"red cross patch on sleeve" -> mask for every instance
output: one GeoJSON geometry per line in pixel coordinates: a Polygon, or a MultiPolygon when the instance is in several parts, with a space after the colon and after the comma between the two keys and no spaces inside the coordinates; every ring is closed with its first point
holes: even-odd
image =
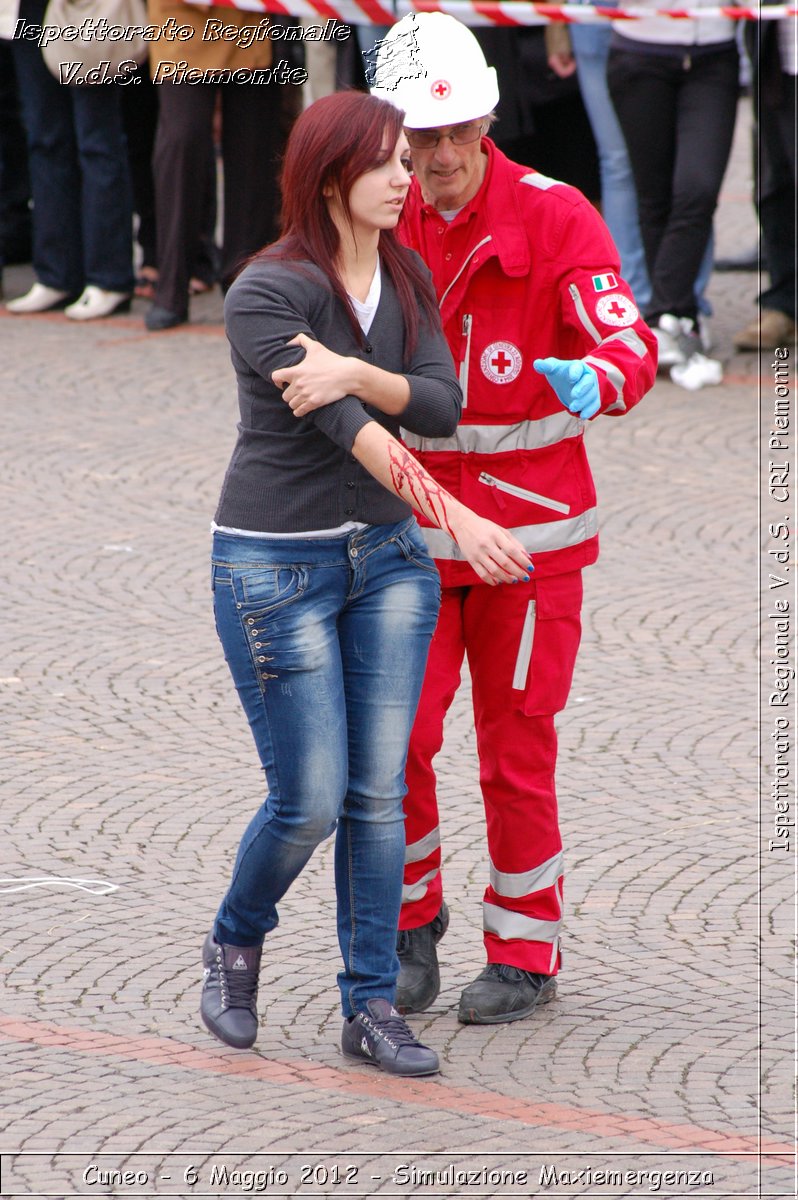
{"type": "Polygon", "coordinates": [[[604,295],[600,295],[596,301],[595,310],[597,318],[605,324],[618,327],[629,327],[639,319],[639,311],[631,299],[619,292],[615,292],[604,295]]]}

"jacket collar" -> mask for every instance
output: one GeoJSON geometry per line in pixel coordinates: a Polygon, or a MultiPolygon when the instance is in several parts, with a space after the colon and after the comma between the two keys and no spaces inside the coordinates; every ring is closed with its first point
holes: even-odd
{"type": "MultiPolygon", "coordinates": [[[[510,277],[523,276],[529,272],[531,257],[525,219],[520,206],[518,182],[529,170],[512,162],[499,150],[490,138],[484,137],[481,145],[487,153],[488,164],[485,176],[479,190],[459,216],[476,213],[475,229],[477,242],[487,234],[492,238],[483,256],[497,255],[503,272],[510,277]]],[[[406,218],[412,225],[420,221],[425,213],[431,217],[436,211],[422,199],[419,183],[414,179],[406,205],[406,218]]]]}

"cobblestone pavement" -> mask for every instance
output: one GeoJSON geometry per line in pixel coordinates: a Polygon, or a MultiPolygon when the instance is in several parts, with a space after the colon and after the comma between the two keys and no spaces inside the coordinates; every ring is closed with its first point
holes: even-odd
{"type": "MultiPolygon", "coordinates": [[[[286,900],[265,955],[261,999],[265,1016],[255,1052],[233,1053],[209,1037],[198,1022],[199,947],[226,882],[237,840],[261,794],[262,780],[213,629],[208,590],[208,524],[234,435],[234,393],[217,295],[197,302],[192,325],[160,336],[143,332],[140,301],[131,315],[75,327],[61,315],[0,319],[3,384],[0,478],[6,551],[0,579],[3,843],[0,852],[3,1195],[303,1195],[446,1196],[587,1195],[792,1196],[791,856],[760,856],[757,796],[757,357],[732,354],[731,335],[754,312],[755,275],[713,278],[718,353],[728,362],[725,385],[691,395],[663,381],[629,417],[590,428],[591,455],[603,504],[603,555],[587,576],[585,635],[569,706],[560,719],[560,794],[569,870],[565,956],[559,999],[532,1019],[501,1027],[462,1027],[455,1018],[458,993],[481,966],[480,903],[487,871],[467,687],[458,695],[440,762],[447,892],[453,921],[441,948],[443,987],[437,1004],[411,1024],[442,1055],[443,1073],[432,1081],[390,1080],[340,1058],[331,846],[326,843],[286,900]]],[[[750,200],[748,111],[745,102],[718,219],[718,255],[747,248],[757,236],[750,200]]],[[[6,271],[6,296],[23,291],[30,270],[6,271]]]]}

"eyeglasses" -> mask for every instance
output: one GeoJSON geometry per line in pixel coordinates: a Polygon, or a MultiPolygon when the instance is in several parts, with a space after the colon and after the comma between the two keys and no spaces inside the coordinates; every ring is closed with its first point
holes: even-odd
{"type": "Polygon", "coordinates": [[[449,138],[453,145],[465,145],[477,141],[482,135],[484,127],[484,121],[478,120],[455,126],[448,132],[442,132],[436,129],[416,130],[405,129],[405,133],[409,144],[412,149],[435,149],[443,138],[449,138]]]}

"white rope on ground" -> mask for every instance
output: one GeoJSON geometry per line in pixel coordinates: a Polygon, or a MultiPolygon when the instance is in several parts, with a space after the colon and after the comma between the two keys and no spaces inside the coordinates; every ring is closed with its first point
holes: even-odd
{"type": "Polygon", "coordinates": [[[0,894],[20,892],[40,887],[55,886],[74,887],[95,895],[102,895],[118,889],[118,885],[102,880],[50,876],[16,877],[0,877],[0,894]]]}

